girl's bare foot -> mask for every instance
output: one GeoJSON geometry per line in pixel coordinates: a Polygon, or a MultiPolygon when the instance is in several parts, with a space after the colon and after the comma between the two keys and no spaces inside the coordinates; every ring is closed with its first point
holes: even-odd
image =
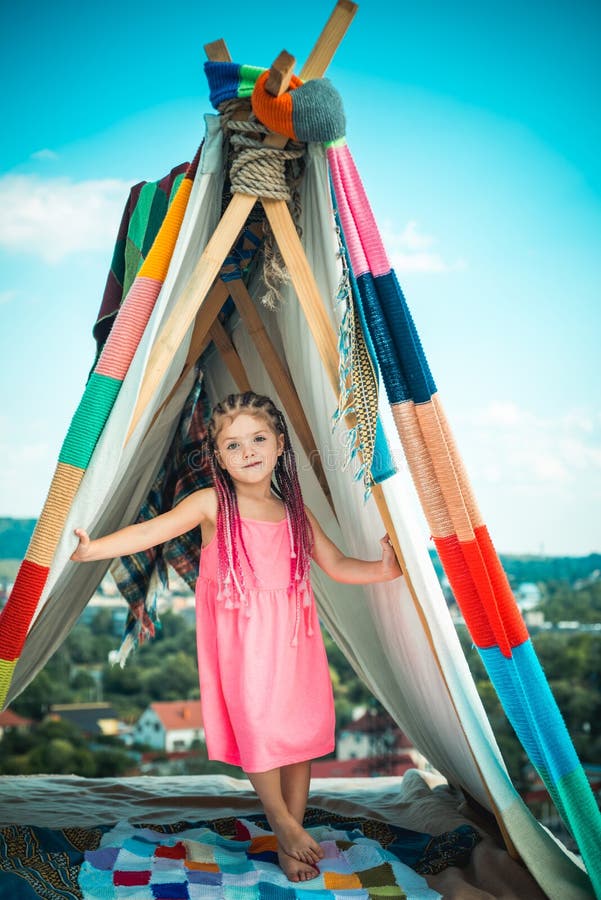
{"type": "Polygon", "coordinates": [[[272,824],[272,828],[278,840],[279,848],[286,854],[296,860],[312,865],[324,856],[322,848],[292,816],[288,816],[272,824]]]}
{"type": "Polygon", "coordinates": [[[319,871],[314,867],[306,863],[301,862],[290,856],[282,850],[278,848],[278,860],[281,868],[289,881],[294,882],[308,881],[319,876],[319,871]]]}

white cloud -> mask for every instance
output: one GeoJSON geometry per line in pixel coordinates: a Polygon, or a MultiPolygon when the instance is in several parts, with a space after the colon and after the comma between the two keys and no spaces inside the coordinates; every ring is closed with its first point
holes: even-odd
{"type": "Polygon", "coordinates": [[[540,427],[545,422],[528,410],[518,407],[514,401],[496,401],[483,408],[477,409],[460,417],[474,427],[506,428],[515,429],[513,428],[540,427]]]}
{"type": "Polygon", "coordinates": [[[2,413],[0,417],[0,516],[31,517],[39,515],[56,465],[58,439],[52,447],[54,436],[49,434],[50,426],[48,421],[34,413],[21,421],[12,414],[2,413]]]}
{"type": "Polygon", "coordinates": [[[0,178],[0,207],[3,211],[0,227],[0,246],[10,251],[35,255],[50,263],[59,262],[70,254],[88,251],[99,251],[105,253],[111,249],[129,190],[129,184],[116,179],[93,180],[74,182],[67,178],[44,179],[31,175],[8,175],[0,178]]]}
{"type": "Polygon", "coordinates": [[[449,263],[436,249],[437,240],[432,236],[420,231],[418,223],[411,219],[399,233],[390,223],[384,223],[381,232],[382,239],[393,267],[397,273],[418,272],[438,273],[463,270],[467,267],[465,261],[460,259],[449,263]]]}
{"type": "Polygon", "coordinates": [[[30,158],[34,160],[53,160],[58,159],[58,154],[54,151],[48,148],[44,148],[39,150],[32,153],[30,158]]]}
{"type": "Polygon", "coordinates": [[[575,407],[561,411],[528,409],[519,402],[498,398],[479,408],[462,408],[452,411],[449,420],[484,520],[489,527],[495,546],[502,553],[546,553],[555,555],[597,553],[601,548],[601,524],[598,512],[601,501],[601,416],[595,408],[575,407]]]}
{"type": "Polygon", "coordinates": [[[584,469],[589,467],[601,469],[601,446],[591,446],[576,437],[565,437],[560,439],[560,446],[563,457],[573,468],[584,469]]]}
{"type": "Polygon", "coordinates": [[[435,243],[434,238],[428,235],[420,234],[418,229],[418,225],[416,221],[412,220],[408,222],[403,231],[399,236],[400,241],[408,250],[415,251],[419,251],[426,250],[435,243]]]}
{"type": "Polygon", "coordinates": [[[601,423],[590,410],[574,409],[555,417],[541,417],[513,402],[496,401],[485,407],[463,413],[457,417],[457,422],[471,448],[478,477],[488,483],[503,483],[508,486],[554,486],[558,488],[589,482],[591,491],[600,484],[601,464],[601,423]]]}
{"type": "Polygon", "coordinates": [[[590,434],[595,430],[595,416],[580,410],[572,410],[565,414],[563,418],[563,423],[567,428],[585,432],[590,434]]]}
{"type": "Polygon", "coordinates": [[[560,454],[538,448],[528,448],[517,452],[513,452],[508,459],[514,470],[514,475],[527,472],[527,477],[534,479],[537,483],[559,485],[568,483],[573,480],[573,473],[560,454]]]}
{"type": "Polygon", "coordinates": [[[7,304],[13,301],[18,295],[18,291],[14,290],[5,290],[0,292],[0,305],[7,304]]]}

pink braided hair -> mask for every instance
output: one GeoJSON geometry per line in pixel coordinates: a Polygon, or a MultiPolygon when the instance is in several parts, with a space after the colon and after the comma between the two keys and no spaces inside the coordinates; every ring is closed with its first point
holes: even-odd
{"type": "Polygon", "coordinates": [[[229,395],[214,407],[207,428],[207,442],[210,463],[218,505],[217,515],[218,583],[225,598],[232,596],[232,581],[240,595],[244,597],[244,578],[238,550],[239,545],[252,569],[243,539],[235,487],[231,477],[227,471],[218,464],[216,457],[218,436],[223,418],[233,417],[242,412],[262,417],[275,434],[284,436],[284,448],[277,461],[274,472],[275,482],[272,486],[274,493],[285,503],[291,548],[289,589],[308,582],[313,541],[312,529],[306,514],[299,482],[295,457],[284,416],[269,397],[249,391],[242,393],[229,395]]]}

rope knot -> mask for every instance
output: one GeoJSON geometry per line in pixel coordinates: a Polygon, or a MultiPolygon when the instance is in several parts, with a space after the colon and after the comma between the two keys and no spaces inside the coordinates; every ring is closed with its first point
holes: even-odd
{"type": "Polygon", "coordinates": [[[304,155],[304,146],[296,142],[283,149],[264,146],[263,139],[259,136],[267,134],[270,129],[252,115],[246,120],[229,119],[223,123],[229,134],[233,157],[230,168],[230,179],[232,191],[251,195],[291,201],[292,195],[287,179],[287,163],[298,159],[304,155]]]}

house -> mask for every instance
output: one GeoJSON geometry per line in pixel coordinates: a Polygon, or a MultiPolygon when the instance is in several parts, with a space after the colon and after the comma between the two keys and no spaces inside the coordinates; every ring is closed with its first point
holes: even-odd
{"type": "Polygon", "coordinates": [[[24,732],[30,730],[32,722],[30,719],[24,718],[9,709],[0,712],[0,739],[2,739],[5,733],[11,731],[15,731],[24,732]]]}
{"type": "Polygon", "coordinates": [[[522,612],[534,610],[541,603],[542,597],[541,590],[537,584],[529,582],[521,582],[513,593],[519,608],[522,612]]]}
{"type": "Polygon", "coordinates": [[[90,738],[100,735],[119,735],[121,724],[117,713],[109,703],[101,702],[95,703],[63,704],[55,704],[51,706],[48,715],[52,719],[59,719],[69,722],[90,738]]]}
{"type": "Polygon", "coordinates": [[[402,776],[410,769],[416,768],[412,758],[408,753],[402,753],[358,759],[329,759],[313,761],[311,767],[311,778],[329,778],[333,777],[348,778],[374,777],[381,776],[402,776]]]}
{"type": "Polygon", "coordinates": [[[427,765],[425,758],[413,747],[411,742],[388,713],[368,709],[341,730],[337,741],[336,752],[337,760],[368,760],[372,758],[384,758],[393,759],[406,755],[412,762],[412,766],[423,770],[427,765]]]}
{"type": "Polygon", "coordinates": [[[189,749],[195,740],[205,741],[200,700],[189,701],[157,702],[150,705],[139,718],[134,729],[134,741],[168,753],[180,751],[189,749]]]}

